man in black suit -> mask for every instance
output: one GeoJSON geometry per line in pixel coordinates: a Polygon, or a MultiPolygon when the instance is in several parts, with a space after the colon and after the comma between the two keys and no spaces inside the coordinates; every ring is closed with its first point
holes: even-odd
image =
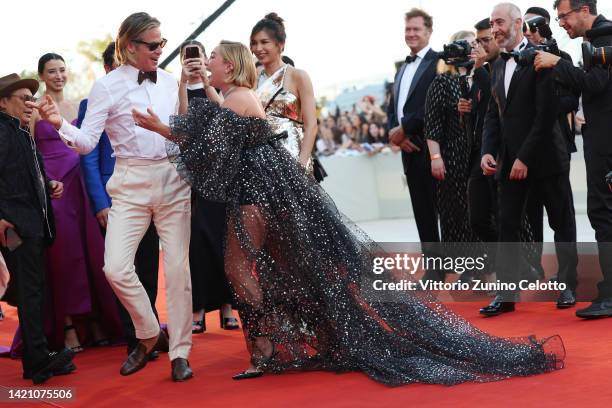
{"type": "MultiPolygon", "coordinates": [[[[394,92],[388,107],[388,122],[390,143],[401,147],[403,167],[407,180],[415,219],[421,243],[439,242],[440,238],[435,200],[436,183],[431,173],[431,160],[423,134],[425,101],[428,89],[436,74],[437,53],[430,48],[429,44],[433,23],[432,17],[421,9],[411,9],[405,16],[405,40],[411,52],[395,77],[394,92]]],[[[442,280],[444,275],[428,270],[429,278],[442,280]]]]}
{"type": "Polygon", "coordinates": [[[16,73],[0,78],[0,249],[10,275],[10,280],[4,300],[17,307],[24,347],[22,361],[24,379],[32,379],[34,384],[44,383],[52,375],[66,374],[76,369],[72,362],[74,351],[65,349],[57,353],[49,351],[43,329],[43,310],[45,290],[44,247],[52,242],[55,234],[53,211],[49,198],[60,198],[63,191],[63,183],[47,180],[41,157],[28,130],[32,109],[26,106],[26,101],[31,101],[39,86],[37,80],[21,79],[16,73]]]}
{"type": "MultiPolygon", "coordinates": [[[[547,210],[550,226],[554,230],[559,269],[559,281],[565,284],[577,265],[576,228],[568,193],[569,181],[566,175],[569,169],[569,157],[566,143],[557,122],[558,98],[554,97],[554,86],[550,70],[536,72],[533,66],[521,66],[506,52],[519,51],[532,47],[522,33],[523,19],[519,8],[511,3],[502,3],[494,8],[490,19],[493,35],[501,49],[505,51],[493,65],[491,97],[483,132],[483,154],[481,166],[485,174],[495,174],[498,181],[499,197],[499,250],[497,256],[498,279],[505,283],[518,285],[520,270],[515,263],[522,258],[520,252],[520,232],[529,194],[537,193],[547,210]]],[[[500,291],[491,304],[480,311],[483,315],[491,316],[514,310],[514,302],[517,296],[517,290],[500,291]]]]}
{"type": "MultiPolygon", "coordinates": [[[[587,72],[552,54],[541,53],[536,57],[535,66],[539,69],[553,68],[553,78],[578,92],[582,92],[583,106],[586,122],[582,129],[584,152],[587,174],[587,212],[598,243],[599,261],[604,279],[598,284],[598,296],[589,307],[577,311],[576,315],[583,318],[606,317],[612,316],[612,193],[608,188],[604,177],[612,168],[612,139],[610,135],[610,119],[612,115],[612,75],[610,67],[594,66],[587,72]]],[[[597,0],[556,0],[554,6],[558,13],[557,20],[571,38],[583,37],[591,42],[594,47],[612,46],[612,21],[607,20],[603,15],[597,15],[597,0]]]]}

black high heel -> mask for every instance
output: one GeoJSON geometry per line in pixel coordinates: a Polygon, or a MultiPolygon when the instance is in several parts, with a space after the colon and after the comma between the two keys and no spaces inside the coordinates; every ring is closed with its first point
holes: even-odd
{"type": "Polygon", "coordinates": [[[204,318],[201,320],[194,320],[192,323],[192,334],[200,334],[206,331],[206,323],[204,318]],[[195,327],[198,326],[198,328],[195,327]]]}
{"type": "MultiPolygon", "coordinates": [[[[246,370],[233,376],[232,375],[232,379],[237,380],[251,379],[260,377],[264,375],[264,371],[256,367],[253,371],[246,370]]],[[[264,367],[275,358],[279,354],[275,347],[274,343],[270,342],[272,346],[272,352],[270,356],[264,359],[260,364],[264,367]]]]}
{"type": "MultiPolygon", "coordinates": [[[[79,346],[71,347],[66,347],[69,349],[73,352],[75,353],[79,353],[83,351],[84,351],[84,349],[82,345],[77,345],[79,346]]],[[[74,330],[78,341],[78,334],[76,331],[75,327],[72,325],[66,325],[64,328],[64,332],[71,331],[69,330],[74,330]]]]}
{"type": "Polygon", "coordinates": [[[222,329],[227,330],[234,330],[239,329],[239,325],[238,320],[234,317],[224,317],[222,311],[220,310],[219,312],[220,326],[222,329]]]}

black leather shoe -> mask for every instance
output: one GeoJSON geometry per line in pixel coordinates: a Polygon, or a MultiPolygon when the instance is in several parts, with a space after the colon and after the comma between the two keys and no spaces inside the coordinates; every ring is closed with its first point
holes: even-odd
{"type": "MultiPolygon", "coordinates": [[[[76,366],[72,361],[65,366],[58,369],[54,370],[51,371],[52,376],[60,376],[67,375],[75,371],[76,370],[76,366]]],[[[28,372],[23,374],[23,379],[32,379],[32,374],[28,372]]]]}
{"type": "Polygon", "coordinates": [[[245,371],[237,374],[232,377],[232,379],[236,380],[240,380],[256,378],[263,376],[263,371],[258,370],[254,370],[252,371],[245,371]]]}
{"type": "Polygon", "coordinates": [[[576,299],[574,291],[570,289],[564,289],[560,294],[557,301],[557,308],[560,309],[564,309],[572,307],[576,304],[576,299]]]}
{"type": "Polygon", "coordinates": [[[576,317],[588,318],[612,317],[612,298],[606,298],[606,299],[595,301],[589,306],[587,308],[581,309],[576,311],[576,317]]]}
{"type": "Polygon", "coordinates": [[[159,357],[159,351],[153,351],[149,353],[147,357],[148,357],[148,361],[154,361],[158,359],[159,357]]]}
{"type": "Polygon", "coordinates": [[[130,375],[144,368],[149,360],[149,354],[153,352],[167,350],[169,346],[165,332],[160,330],[156,343],[148,354],[146,348],[141,341],[139,342],[135,349],[130,353],[127,359],[122,366],[119,373],[124,376],[130,375]]]}
{"type": "Polygon", "coordinates": [[[172,372],[172,380],[176,382],[180,382],[185,381],[193,377],[193,373],[190,367],[187,359],[181,358],[176,358],[171,362],[172,372]]]}
{"type": "Polygon", "coordinates": [[[489,305],[485,307],[480,309],[480,314],[487,316],[496,316],[508,312],[513,312],[515,309],[515,302],[510,302],[504,301],[503,297],[498,295],[493,300],[489,305]]]}
{"type": "Polygon", "coordinates": [[[75,354],[72,350],[66,348],[59,352],[51,352],[44,363],[36,370],[32,374],[31,378],[34,384],[41,384],[54,375],[54,372],[60,371],[70,364],[71,364],[75,354]]]}

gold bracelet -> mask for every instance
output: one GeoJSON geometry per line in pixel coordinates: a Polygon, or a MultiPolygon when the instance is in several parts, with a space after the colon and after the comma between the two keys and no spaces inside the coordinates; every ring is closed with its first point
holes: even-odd
{"type": "Polygon", "coordinates": [[[432,161],[437,159],[441,159],[441,155],[438,153],[436,154],[434,154],[430,156],[430,160],[432,161]]]}

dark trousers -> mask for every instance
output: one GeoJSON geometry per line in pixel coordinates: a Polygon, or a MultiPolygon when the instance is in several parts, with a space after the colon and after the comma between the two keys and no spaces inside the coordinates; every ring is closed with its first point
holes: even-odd
{"type": "MultiPolygon", "coordinates": [[[[142,284],[150,300],[153,311],[157,317],[158,314],[155,305],[157,296],[159,261],[159,238],[153,223],[152,222],[140,243],[135,258],[135,263],[136,273],[142,284]]],[[[134,325],[127,311],[123,306],[120,301],[117,300],[120,316],[128,347],[128,353],[136,347],[139,340],[136,338],[134,325]]]]}
{"type": "Polygon", "coordinates": [[[436,189],[436,181],[431,174],[431,168],[428,149],[422,148],[421,152],[408,153],[402,152],[402,156],[404,171],[406,176],[410,194],[412,206],[420,240],[422,243],[435,242],[440,242],[440,236],[438,224],[438,216],[435,203],[436,189]]]}
{"type": "Polygon", "coordinates": [[[45,300],[45,290],[44,245],[42,239],[23,239],[23,244],[12,252],[2,247],[2,254],[5,259],[11,278],[5,298],[9,303],[17,307],[19,321],[23,342],[22,364],[24,372],[29,375],[47,360],[49,352],[43,326],[43,307],[45,300]]]}
{"type": "Polygon", "coordinates": [[[527,210],[529,195],[535,197],[545,206],[549,219],[549,224],[554,232],[556,249],[559,267],[558,280],[567,284],[568,288],[575,289],[576,285],[576,273],[578,260],[576,242],[576,225],[573,207],[573,201],[568,197],[571,193],[568,174],[564,173],[556,175],[519,181],[512,181],[505,179],[499,181],[499,213],[500,241],[497,259],[498,278],[503,282],[508,282],[518,283],[524,265],[516,265],[517,260],[524,259],[520,251],[520,236],[521,222],[527,210]]]}
{"type": "Polygon", "coordinates": [[[484,176],[481,171],[479,175],[473,174],[468,181],[468,209],[470,225],[473,231],[480,240],[484,242],[496,242],[498,238],[497,221],[497,187],[493,176],[484,176]]]}
{"type": "Polygon", "coordinates": [[[598,285],[598,300],[612,297],[612,192],[610,191],[604,178],[607,173],[612,169],[612,155],[600,152],[594,150],[585,136],[584,149],[584,153],[586,165],[587,181],[587,212],[592,227],[595,231],[595,236],[598,243],[599,262],[603,277],[603,279],[598,285]]]}

